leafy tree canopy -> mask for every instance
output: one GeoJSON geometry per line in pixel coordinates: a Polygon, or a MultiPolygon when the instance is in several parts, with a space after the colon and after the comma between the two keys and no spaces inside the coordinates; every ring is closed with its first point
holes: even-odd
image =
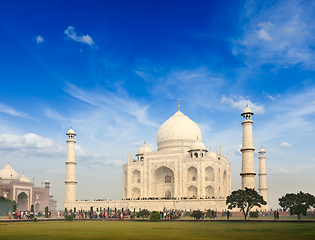
{"type": "Polygon", "coordinates": [[[2,215],[7,214],[10,210],[12,213],[13,209],[13,205],[16,205],[16,202],[14,201],[12,201],[8,199],[5,199],[2,195],[0,198],[0,215],[2,215]]]}
{"type": "Polygon", "coordinates": [[[241,190],[233,191],[230,196],[227,197],[226,204],[227,204],[229,209],[237,208],[241,209],[244,215],[246,222],[246,219],[250,210],[254,207],[257,206],[257,207],[261,207],[261,205],[266,205],[267,203],[263,198],[262,196],[258,194],[256,190],[249,188],[245,188],[245,190],[239,189],[241,190]]]}
{"type": "Polygon", "coordinates": [[[137,218],[143,217],[142,218],[146,217],[147,218],[150,214],[150,212],[146,209],[142,209],[142,210],[138,212],[136,216],[137,216],[137,218]]]}
{"type": "Polygon", "coordinates": [[[283,209],[285,211],[289,209],[290,210],[290,214],[298,214],[298,218],[300,221],[302,213],[305,217],[307,210],[311,207],[315,207],[315,197],[312,195],[308,193],[303,193],[301,190],[300,192],[296,194],[292,193],[287,194],[279,199],[279,204],[283,209]]]}
{"type": "Polygon", "coordinates": [[[202,218],[202,214],[204,214],[199,210],[195,211],[195,209],[191,215],[191,217],[198,219],[197,220],[201,218],[202,218]]]}

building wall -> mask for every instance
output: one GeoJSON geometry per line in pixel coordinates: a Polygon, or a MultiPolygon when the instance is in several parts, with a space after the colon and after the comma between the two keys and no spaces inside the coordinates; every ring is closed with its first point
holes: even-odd
{"type": "MultiPolygon", "coordinates": [[[[195,198],[199,199],[208,197],[216,199],[224,199],[231,193],[231,170],[228,165],[228,160],[222,153],[212,154],[199,151],[185,152],[181,151],[169,152],[161,152],[157,151],[139,155],[137,161],[133,160],[123,165],[123,198],[128,199],[133,199],[160,198],[167,197],[179,199],[188,198],[195,198]],[[139,161],[142,156],[144,161],[139,161]],[[198,157],[195,157],[195,153],[198,153],[198,157]]],[[[212,203],[219,203],[221,201],[215,201],[212,203]]],[[[221,205],[213,207],[222,207],[221,205]]],[[[192,204],[192,209],[195,204],[192,204]]]]}

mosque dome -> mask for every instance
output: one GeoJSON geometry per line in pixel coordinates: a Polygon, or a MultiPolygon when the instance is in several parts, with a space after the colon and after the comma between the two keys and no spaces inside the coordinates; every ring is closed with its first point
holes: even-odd
{"type": "Polygon", "coordinates": [[[193,143],[197,141],[202,142],[202,134],[200,129],[197,124],[179,110],[175,114],[162,124],[157,133],[156,139],[158,148],[158,150],[167,150],[171,148],[173,150],[179,150],[183,147],[190,147],[193,143]]]}
{"type": "Polygon", "coordinates": [[[19,175],[9,164],[6,166],[1,170],[0,171],[0,178],[3,180],[11,180],[11,174],[12,176],[12,180],[19,180],[19,175]]]}
{"type": "Polygon", "coordinates": [[[190,150],[206,150],[206,148],[204,144],[201,142],[197,141],[195,142],[191,145],[190,150]]]}
{"type": "Polygon", "coordinates": [[[23,172],[23,174],[19,179],[19,181],[24,182],[31,182],[24,174],[23,172]]]}
{"type": "Polygon", "coordinates": [[[151,148],[145,144],[139,148],[137,154],[138,155],[150,152],[152,152],[151,148]]]}
{"type": "Polygon", "coordinates": [[[209,150],[207,154],[208,157],[216,159],[217,155],[216,157],[216,153],[211,150],[209,150]]]}

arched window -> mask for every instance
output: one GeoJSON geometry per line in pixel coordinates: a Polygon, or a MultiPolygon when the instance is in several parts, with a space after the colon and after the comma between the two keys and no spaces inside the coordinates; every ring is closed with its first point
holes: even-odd
{"type": "Polygon", "coordinates": [[[194,153],[194,155],[197,159],[198,157],[198,153],[194,153]]]}

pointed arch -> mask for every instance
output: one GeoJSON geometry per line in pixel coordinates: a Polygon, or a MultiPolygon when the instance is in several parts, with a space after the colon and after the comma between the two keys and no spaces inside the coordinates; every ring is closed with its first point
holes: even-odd
{"type": "Polygon", "coordinates": [[[192,166],[188,168],[187,174],[187,178],[188,182],[192,182],[197,181],[197,168],[193,166],[192,166]]]}

